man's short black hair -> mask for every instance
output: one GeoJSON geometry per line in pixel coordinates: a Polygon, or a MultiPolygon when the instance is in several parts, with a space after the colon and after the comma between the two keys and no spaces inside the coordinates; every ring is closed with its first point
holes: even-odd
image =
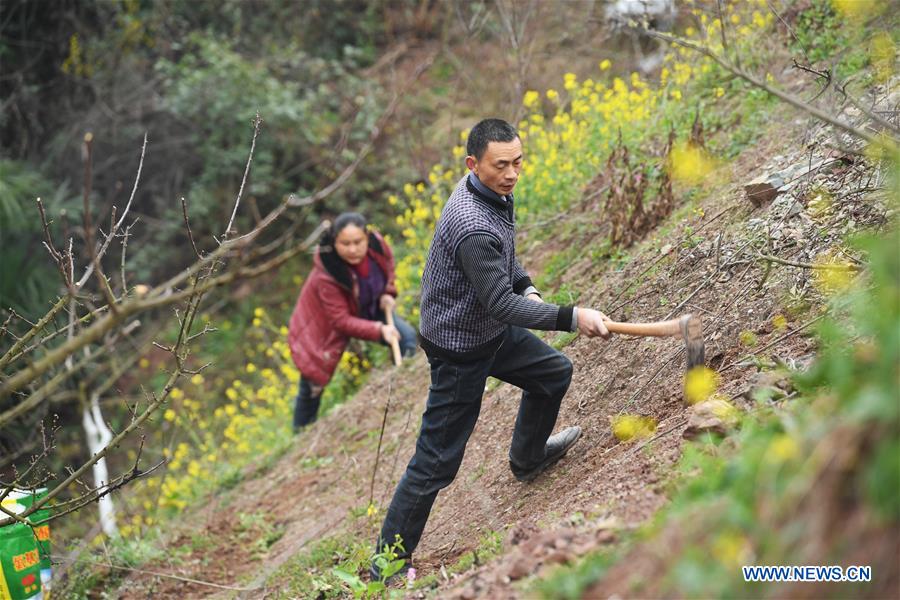
{"type": "Polygon", "coordinates": [[[511,124],[501,119],[493,118],[488,118],[477,123],[471,130],[468,136],[466,149],[467,155],[474,156],[477,161],[481,159],[490,142],[510,142],[518,137],[518,132],[511,124]]]}

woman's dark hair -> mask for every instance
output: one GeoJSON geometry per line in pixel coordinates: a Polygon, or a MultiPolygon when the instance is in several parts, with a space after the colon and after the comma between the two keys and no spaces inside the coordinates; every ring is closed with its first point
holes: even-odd
{"type": "Polygon", "coordinates": [[[478,160],[481,159],[490,142],[510,142],[514,140],[518,137],[518,132],[511,124],[503,120],[494,118],[489,118],[481,121],[472,128],[468,136],[466,151],[468,155],[473,156],[478,160]]]}
{"type": "Polygon", "coordinates": [[[365,230],[368,224],[366,219],[362,214],[354,212],[344,212],[334,219],[330,230],[331,238],[335,239],[342,230],[348,226],[352,225],[364,230],[365,230]]]}

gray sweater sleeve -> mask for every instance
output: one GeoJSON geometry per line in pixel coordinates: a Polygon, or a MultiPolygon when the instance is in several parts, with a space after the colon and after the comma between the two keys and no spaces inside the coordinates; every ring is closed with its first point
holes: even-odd
{"type": "Polygon", "coordinates": [[[515,293],[499,246],[500,242],[492,235],[479,233],[468,236],[460,242],[456,252],[456,258],[466,277],[474,287],[481,303],[495,319],[501,322],[532,329],[566,331],[571,331],[573,326],[573,308],[531,301],[515,293]]]}

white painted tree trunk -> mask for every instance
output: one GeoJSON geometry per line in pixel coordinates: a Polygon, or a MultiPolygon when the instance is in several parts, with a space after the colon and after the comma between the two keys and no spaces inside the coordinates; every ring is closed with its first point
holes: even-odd
{"type": "MultiPolygon", "coordinates": [[[[89,451],[94,454],[100,451],[110,442],[113,437],[102,416],[97,396],[92,394],[90,405],[85,407],[83,413],[83,425],[85,430],[89,451]]],[[[99,500],[100,525],[104,533],[110,537],[118,536],[118,529],[116,524],[114,504],[111,495],[107,495],[99,500]]],[[[109,481],[107,465],[105,457],[98,460],[93,466],[94,486],[100,491],[104,491],[109,481]]]]}

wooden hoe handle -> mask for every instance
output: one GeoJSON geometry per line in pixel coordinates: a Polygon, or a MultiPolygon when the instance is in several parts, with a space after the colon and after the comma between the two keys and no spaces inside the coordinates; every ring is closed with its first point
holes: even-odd
{"type": "Polygon", "coordinates": [[[681,318],[671,319],[672,320],[648,323],[634,323],[607,321],[604,323],[607,329],[612,333],[636,336],[669,337],[682,334],[681,325],[681,318]]]}
{"type": "MultiPolygon", "coordinates": [[[[395,339],[390,342],[393,356],[393,361],[396,366],[398,366],[402,363],[401,353],[398,341],[395,339]]],[[[390,311],[386,311],[386,321],[388,326],[395,327],[392,311],[388,310],[390,311]]]]}

